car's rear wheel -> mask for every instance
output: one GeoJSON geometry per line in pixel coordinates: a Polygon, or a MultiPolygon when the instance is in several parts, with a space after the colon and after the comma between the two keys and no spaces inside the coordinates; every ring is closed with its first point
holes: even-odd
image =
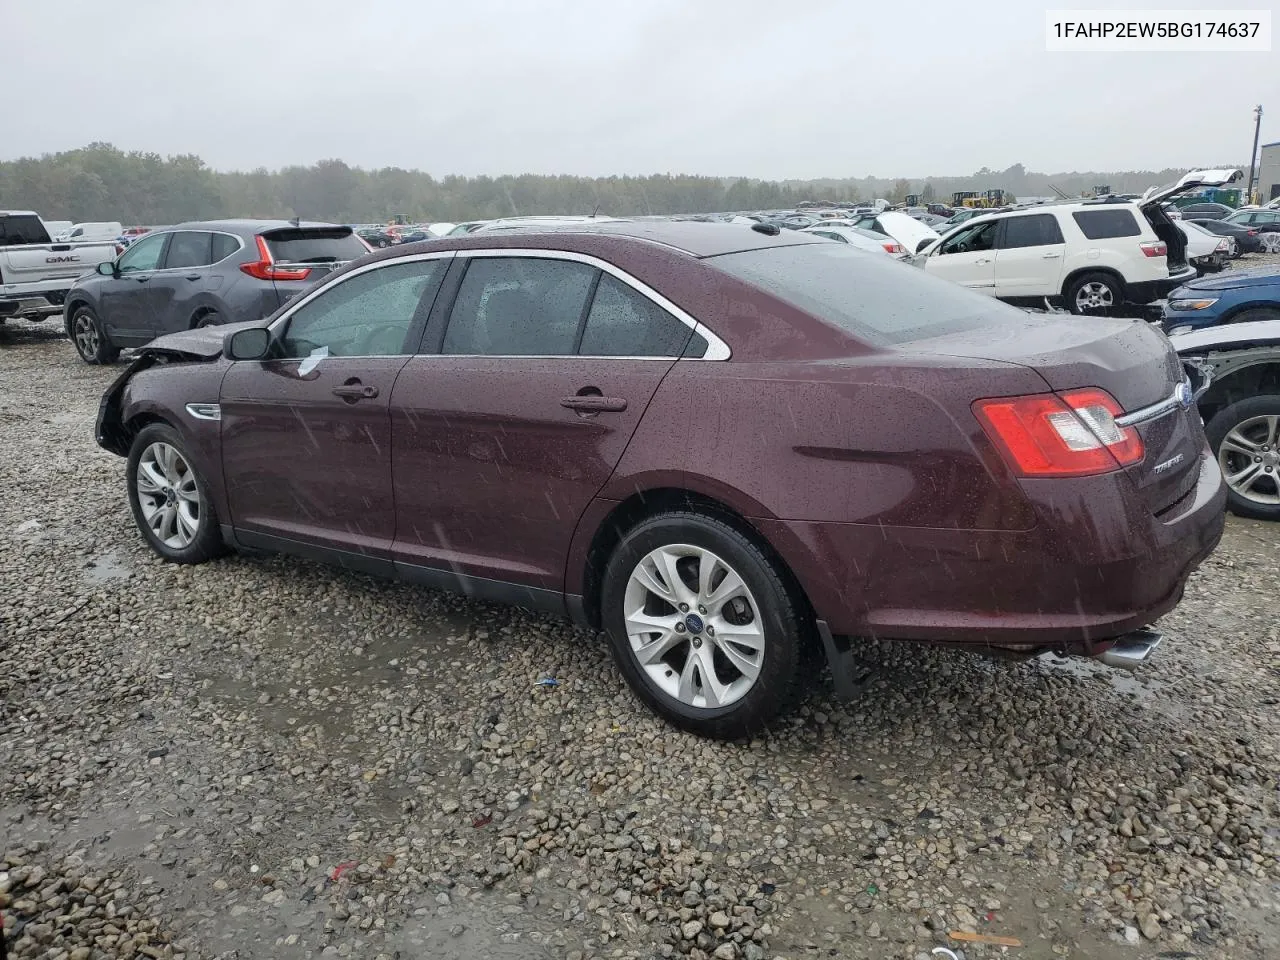
{"type": "Polygon", "coordinates": [[[1089,272],[1075,279],[1068,285],[1065,295],[1069,312],[1078,315],[1109,315],[1123,303],[1123,290],[1121,282],[1114,275],[1100,272],[1089,272]]]}
{"type": "Polygon", "coordinates": [[[167,561],[184,564],[201,563],[225,551],[221,534],[206,484],[197,472],[186,452],[184,442],[176,430],[165,424],[152,424],[139,431],[131,447],[127,469],[127,490],[135,521],[151,549],[167,561]]]}
{"type": "Polygon", "coordinates": [[[207,309],[198,313],[192,326],[196,328],[202,328],[220,324],[222,321],[220,313],[216,310],[212,309],[207,309]]]}
{"type": "Polygon", "coordinates": [[[735,739],[761,731],[775,716],[791,707],[802,690],[804,646],[811,642],[812,624],[776,562],[753,540],[728,523],[707,513],[669,512],[644,520],[627,534],[611,556],[603,577],[602,616],[616,662],[630,686],[644,702],[678,728],[709,737],[735,739]]]}
{"type": "Polygon", "coordinates": [[[115,362],[121,350],[112,344],[95,313],[90,307],[82,305],[76,309],[71,318],[70,331],[77,352],[83,361],[90,364],[109,364],[115,362]]]}
{"type": "Polygon", "coordinates": [[[1280,395],[1264,395],[1240,401],[1221,410],[1207,423],[1206,432],[1211,448],[1215,452],[1228,487],[1228,508],[1237,515],[1263,520],[1280,520],[1280,395]]]}
{"type": "Polygon", "coordinates": [[[1280,232],[1268,232],[1259,235],[1259,242],[1262,250],[1268,253],[1280,253],[1280,232]]]}

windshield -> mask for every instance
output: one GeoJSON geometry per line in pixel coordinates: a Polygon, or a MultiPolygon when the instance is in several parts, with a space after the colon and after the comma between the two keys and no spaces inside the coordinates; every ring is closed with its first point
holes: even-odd
{"type": "Polygon", "coordinates": [[[814,244],[767,248],[712,257],[704,261],[874,345],[888,345],[929,338],[989,325],[1003,317],[1022,320],[1023,312],[889,258],[870,257],[846,245],[814,244]]]}

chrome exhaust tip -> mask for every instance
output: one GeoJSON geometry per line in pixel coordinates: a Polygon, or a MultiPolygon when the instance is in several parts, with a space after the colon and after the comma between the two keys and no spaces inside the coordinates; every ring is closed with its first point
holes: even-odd
{"type": "Polygon", "coordinates": [[[1134,670],[1149,660],[1160,645],[1163,639],[1162,634],[1150,628],[1142,628],[1116,638],[1110,648],[1096,657],[1098,661],[1108,666],[1128,670],[1134,670]]]}

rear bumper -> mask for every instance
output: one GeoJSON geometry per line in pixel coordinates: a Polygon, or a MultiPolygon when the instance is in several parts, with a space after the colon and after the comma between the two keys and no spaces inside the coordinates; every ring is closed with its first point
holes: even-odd
{"type": "Polygon", "coordinates": [[[1143,502],[1112,475],[1084,481],[1049,481],[1033,498],[1043,512],[1048,504],[1056,522],[1025,531],[1001,532],[778,521],[756,522],[797,572],[815,610],[834,633],[1020,649],[1074,647],[1119,636],[1152,622],[1179,603],[1190,574],[1215,548],[1223,532],[1226,491],[1216,460],[1204,455],[1194,491],[1172,516],[1156,517],[1143,502]]]}
{"type": "Polygon", "coordinates": [[[32,316],[41,319],[62,312],[67,291],[63,290],[31,295],[0,294],[0,317],[32,316]]]}
{"type": "Polygon", "coordinates": [[[1125,285],[1126,299],[1132,304],[1145,305],[1165,297],[1172,291],[1187,282],[1196,279],[1198,273],[1194,267],[1189,267],[1177,275],[1155,280],[1132,282],[1125,285]]]}

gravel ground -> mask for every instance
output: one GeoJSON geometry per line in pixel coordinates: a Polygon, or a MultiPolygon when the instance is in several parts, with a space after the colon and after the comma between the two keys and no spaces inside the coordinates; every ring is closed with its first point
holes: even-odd
{"type": "Polygon", "coordinates": [[[276,558],[232,557],[196,569],[164,565],[145,549],[126,508],[122,463],[91,441],[98,396],[116,370],[84,367],[55,324],[17,324],[0,334],[0,818],[0,907],[16,958],[495,958],[682,957],[745,960],[779,957],[920,958],[958,929],[1019,939],[1021,948],[963,944],[966,957],[1255,958],[1280,955],[1277,788],[1280,528],[1231,518],[1222,548],[1193,579],[1185,603],[1161,623],[1169,638],[1154,664],[1136,676],[1049,659],[1019,664],[901,644],[869,647],[872,680],[860,701],[844,706],[822,685],[795,716],[758,741],[726,746],[667,729],[628,694],[599,640],[552,619],[276,558]]]}

